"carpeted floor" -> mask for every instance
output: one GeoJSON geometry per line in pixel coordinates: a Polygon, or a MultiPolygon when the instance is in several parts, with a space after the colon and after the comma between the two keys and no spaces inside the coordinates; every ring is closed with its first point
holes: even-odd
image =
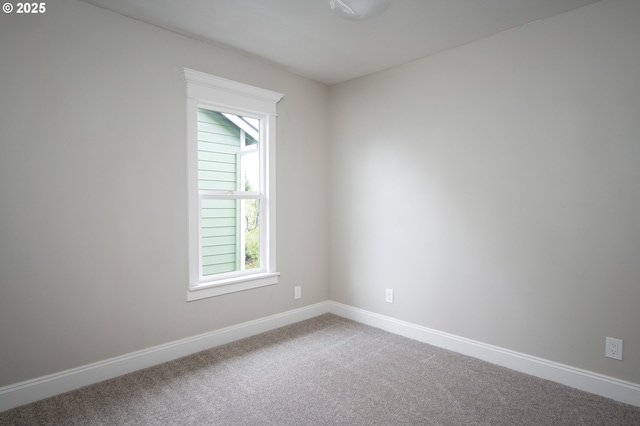
{"type": "Polygon", "coordinates": [[[38,402],[0,413],[0,425],[640,425],[640,408],[627,405],[513,371],[392,334],[327,313],[322,316],[38,402]]]}

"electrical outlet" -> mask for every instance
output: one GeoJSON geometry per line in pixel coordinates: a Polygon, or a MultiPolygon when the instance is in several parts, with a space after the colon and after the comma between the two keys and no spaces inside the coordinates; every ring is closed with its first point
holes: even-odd
{"type": "Polygon", "coordinates": [[[394,301],[394,293],[393,289],[386,289],[386,294],[385,299],[387,303],[393,303],[394,301]]]}
{"type": "Polygon", "coordinates": [[[606,349],[605,356],[613,359],[622,360],[623,342],[622,340],[609,337],[606,337],[606,349]]]}
{"type": "Polygon", "coordinates": [[[294,299],[300,299],[301,297],[301,286],[298,286],[294,287],[294,299]]]}

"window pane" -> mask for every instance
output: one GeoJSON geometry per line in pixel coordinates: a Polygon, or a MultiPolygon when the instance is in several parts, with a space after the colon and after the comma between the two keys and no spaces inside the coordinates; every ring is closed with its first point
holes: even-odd
{"type": "Polygon", "coordinates": [[[239,191],[260,191],[259,170],[260,120],[242,116],[214,111],[198,107],[198,120],[197,124],[198,142],[198,190],[239,191]]]}
{"type": "Polygon", "coordinates": [[[231,199],[207,199],[201,201],[201,240],[202,272],[203,276],[260,268],[260,204],[258,199],[239,200],[231,199]]]}
{"type": "MultiPolygon", "coordinates": [[[[260,120],[198,107],[198,191],[224,191],[230,194],[214,195],[221,197],[234,196],[229,192],[260,192],[260,120]]],[[[205,276],[260,268],[260,250],[259,203],[258,198],[243,200],[235,199],[201,199],[201,247],[202,275],[205,276]]]]}

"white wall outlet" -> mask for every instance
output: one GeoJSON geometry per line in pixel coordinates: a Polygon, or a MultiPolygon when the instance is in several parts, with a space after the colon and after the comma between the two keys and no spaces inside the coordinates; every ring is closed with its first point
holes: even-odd
{"type": "Polygon", "coordinates": [[[613,359],[622,360],[623,344],[622,340],[609,337],[606,337],[606,349],[605,356],[613,359]]]}
{"type": "Polygon", "coordinates": [[[394,303],[394,293],[393,289],[386,289],[386,292],[385,299],[387,303],[394,303]]]}
{"type": "Polygon", "coordinates": [[[300,299],[301,297],[301,286],[298,286],[294,287],[294,299],[300,299]]]}

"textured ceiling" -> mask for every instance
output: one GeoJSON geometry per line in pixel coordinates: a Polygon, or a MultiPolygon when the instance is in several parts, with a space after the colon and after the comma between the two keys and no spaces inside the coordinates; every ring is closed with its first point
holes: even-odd
{"type": "Polygon", "coordinates": [[[333,15],[328,5],[329,0],[82,0],[88,3],[176,32],[216,44],[229,46],[259,57],[294,73],[328,84],[334,84],[385,69],[483,38],[499,32],[552,16],[593,3],[599,0],[394,0],[385,14],[368,21],[347,21],[333,15]]]}

